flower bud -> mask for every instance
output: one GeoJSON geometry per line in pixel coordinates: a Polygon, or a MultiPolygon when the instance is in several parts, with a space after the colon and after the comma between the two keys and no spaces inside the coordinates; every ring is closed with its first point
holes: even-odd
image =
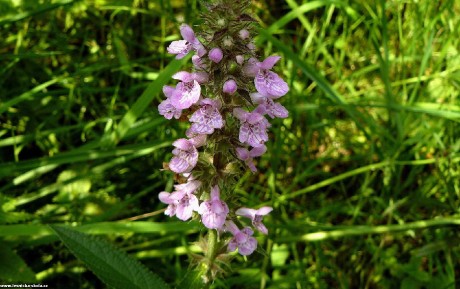
{"type": "Polygon", "coordinates": [[[250,35],[248,30],[244,29],[243,29],[239,31],[239,36],[242,40],[247,39],[250,35]]]}
{"type": "Polygon", "coordinates": [[[237,89],[237,85],[235,81],[232,79],[230,79],[225,82],[223,86],[223,92],[229,94],[233,94],[235,93],[237,89]]]}
{"type": "Polygon", "coordinates": [[[241,55],[237,55],[236,58],[236,62],[240,65],[242,65],[244,61],[244,57],[241,55]]]}
{"type": "Polygon", "coordinates": [[[256,45],[255,47],[254,43],[248,43],[246,46],[247,48],[253,51],[257,50],[256,49],[256,45]]]}
{"type": "Polygon", "coordinates": [[[223,56],[223,53],[221,49],[219,48],[213,48],[209,53],[209,59],[214,62],[217,63],[218,63],[222,60],[223,56]]]}
{"type": "Polygon", "coordinates": [[[232,37],[227,35],[227,36],[223,38],[223,43],[224,47],[225,47],[229,48],[233,46],[234,42],[232,37]]]}
{"type": "Polygon", "coordinates": [[[223,18],[219,18],[216,22],[216,23],[219,28],[224,28],[227,24],[227,20],[223,18]]]}

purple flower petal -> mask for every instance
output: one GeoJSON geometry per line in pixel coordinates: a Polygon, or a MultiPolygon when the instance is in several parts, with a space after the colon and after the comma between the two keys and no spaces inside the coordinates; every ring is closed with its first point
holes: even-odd
{"type": "Polygon", "coordinates": [[[158,107],[159,114],[164,116],[165,118],[170,120],[171,119],[174,117],[174,118],[179,119],[181,115],[182,111],[182,110],[175,108],[172,104],[169,98],[161,102],[158,107]]]}
{"type": "Polygon", "coordinates": [[[256,211],[256,215],[259,215],[263,216],[268,214],[273,211],[273,208],[271,207],[265,206],[260,208],[256,211]]]}
{"type": "Polygon", "coordinates": [[[187,173],[191,171],[196,165],[198,160],[198,152],[192,142],[188,140],[184,139],[179,139],[172,144],[177,148],[172,151],[174,155],[169,164],[169,168],[176,173],[187,173]]]}
{"type": "Polygon", "coordinates": [[[177,41],[173,41],[167,48],[168,53],[172,54],[176,54],[176,59],[180,59],[184,57],[187,53],[191,51],[192,47],[192,45],[188,42],[185,40],[179,40],[177,41]]]}
{"type": "Polygon", "coordinates": [[[173,106],[179,109],[186,109],[190,107],[198,101],[200,97],[201,93],[201,88],[198,82],[195,80],[192,82],[182,82],[178,83],[174,92],[170,99],[173,106]]]}
{"type": "Polygon", "coordinates": [[[260,69],[257,64],[260,63],[254,58],[249,58],[247,62],[243,67],[243,73],[247,75],[252,77],[256,76],[256,75],[260,69]]]}
{"type": "Polygon", "coordinates": [[[245,161],[246,160],[249,158],[249,151],[245,148],[243,148],[237,147],[236,150],[237,157],[241,160],[245,161]]]}
{"type": "Polygon", "coordinates": [[[258,157],[262,155],[267,151],[267,147],[264,145],[263,145],[259,147],[254,147],[249,153],[249,154],[251,158],[258,157]]]}
{"type": "Polygon", "coordinates": [[[205,83],[209,81],[209,77],[208,73],[200,71],[201,72],[193,72],[191,75],[193,80],[195,80],[199,83],[205,83]]]}
{"type": "Polygon", "coordinates": [[[182,24],[180,28],[180,32],[183,38],[184,39],[190,43],[195,43],[197,39],[196,38],[193,30],[190,26],[186,24],[182,24]]]}
{"type": "Polygon", "coordinates": [[[211,196],[210,200],[202,202],[199,207],[198,212],[202,217],[201,219],[203,224],[210,229],[222,229],[229,211],[227,204],[220,199],[220,194],[218,186],[214,186],[211,191],[211,196]]]}
{"type": "Polygon", "coordinates": [[[287,83],[283,80],[275,73],[271,71],[265,70],[260,70],[257,74],[254,80],[255,87],[259,93],[263,95],[267,95],[275,97],[280,97],[286,94],[289,90],[287,83]]]}
{"type": "Polygon", "coordinates": [[[186,71],[180,71],[176,73],[171,77],[174,79],[179,80],[183,82],[189,82],[193,80],[192,73],[190,73],[186,71]]]}
{"type": "Polygon", "coordinates": [[[185,151],[192,149],[193,145],[189,140],[181,138],[173,142],[172,145],[175,147],[185,151]]]}
{"type": "Polygon", "coordinates": [[[241,121],[246,121],[247,118],[249,114],[248,112],[240,108],[234,108],[233,111],[233,115],[241,121]]]}
{"type": "Polygon", "coordinates": [[[167,98],[170,98],[174,92],[175,90],[175,88],[167,85],[164,85],[162,91],[163,89],[163,92],[167,98]]]}
{"type": "Polygon", "coordinates": [[[193,113],[189,120],[193,123],[190,128],[189,133],[202,134],[212,134],[215,129],[219,129],[223,127],[224,123],[221,115],[217,107],[220,107],[220,102],[213,100],[209,99],[205,99],[200,102],[201,107],[193,113]]]}
{"type": "Polygon", "coordinates": [[[245,207],[241,208],[236,211],[235,212],[236,215],[242,216],[248,218],[252,220],[254,217],[257,211],[257,210],[249,208],[243,208],[245,207]]]}
{"type": "MultiPolygon", "coordinates": [[[[257,247],[257,240],[252,237],[253,232],[248,226],[240,231],[238,228],[233,228],[232,233],[234,236],[230,241],[228,245],[228,250],[231,251],[238,249],[239,254],[244,255],[249,255],[253,253],[257,247]]],[[[236,227],[233,222],[230,221],[225,223],[227,228],[228,228],[230,222],[236,227]]]]}
{"type": "Polygon", "coordinates": [[[261,68],[259,69],[264,69],[269,70],[273,68],[273,66],[282,58],[279,56],[268,56],[264,61],[259,63],[258,66],[261,68]]]}

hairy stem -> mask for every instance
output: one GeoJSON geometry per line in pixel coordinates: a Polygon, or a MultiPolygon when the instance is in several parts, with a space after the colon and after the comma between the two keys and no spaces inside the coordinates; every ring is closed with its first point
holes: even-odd
{"type": "Polygon", "coordinates": [[[206,255],[207,265],[207,270],[205,276],[208,281],[205,288],[209,288],[210,284],[211,284],[211,280],[213,280],[213,275],[212,270],[213,272],[214,263],[217,252],[217,231],[211,228],[208,232],[208,242],[206,255]]]}

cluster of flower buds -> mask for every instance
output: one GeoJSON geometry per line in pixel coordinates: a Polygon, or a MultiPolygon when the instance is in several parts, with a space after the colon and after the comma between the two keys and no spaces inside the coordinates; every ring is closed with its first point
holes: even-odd
{"type": "Polygon", "coordinates": [[[192,52],[193,72],[180,71],[172,77],[179,81],[175,87],[164,86],[163,91],[166,97],[158,107],[159,113],[168,119],[174,118],[191,122],[184,138],[180,138],[173,143],[173,156],[166,168],[181,176],[181,183],[174,185],[174,192],[160,192],[159,199],[168,206],[164,214],[186,221],[192,218],[200,219],[205,227],[218,230],[221,237],[230,232],[231,238],[227,244],[228,251],[237,251],[242,255],[252,254],[257,247],[257,240],[252,236],[254,232],[248,225],[240,229],[236,223],[241,224],[237,216],[248,218],[254,228],[264,234],[269,232],[262,222],[262,218],[273,210],[270,206],[257,209],[244,208],[234,209],[241,205],[233,192],[232,184],[249,168],[253,173],[257,171],[253,158],[259,157],[267,151],[265,144],[269,139],[267,131],[270,126],[268,118],[286,118],[289,112],[276,100],[288,92],[288,85],[272,70],[275,64],[280,60],[280,56],[271,56],[262,61],[258,61],[251,35],[253,19],[240,10],[246,7],[223,3],[210,7],[204,23],[205,30],[199,35],[188,25],[182,23],[180,30],[183,40],[173,41],[166,50],[180,59],[192,52]]]}

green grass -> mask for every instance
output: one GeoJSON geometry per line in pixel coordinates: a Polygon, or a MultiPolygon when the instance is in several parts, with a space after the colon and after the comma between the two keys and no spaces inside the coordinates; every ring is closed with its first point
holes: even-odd
{"type": "MultiPolygon", "coordinates": [[[[289,119],[273,121],[268,152],[257,164],[261,173],[242,177],[235,192],[248,206],[271,205],[276,210],[265,220],[271,235],[257,237],[264,251],[246,258],[236,257],[227,276],[215,282],[212,288],[455,288],[459,285],[460,159],[460,3],[456,1],[338,1],[253,1],[253,10],[261,26],[256,42],[261,57],[276,54],[283,58],[276,71],[284,76],[291,88],[282,101],[290,113],[289,119]]],[[[193,255],[201,250],[195,244],[201,231],[195,222],[179,224],[162,214],[163,205],[158,200],[157,193],[173,185],[172,175],[160,170],[170,157],[170,143],[185,133],[186,123],[164,120],[155,109],[163,97],[160,89],[185,62],[175,61],[165,50],[169,42],[179,38],[178,27],[181,21],[193,22],[200,6],[196,1],[101,1],[15,1],[0,1],[0,243],[22,258],[41,283],[53,288],[100,288],[104,285],[59,243],[46,224],[73,224],[83,232],[101,235],[142,262],[173,286],[185,276],[193,255]]]]}

